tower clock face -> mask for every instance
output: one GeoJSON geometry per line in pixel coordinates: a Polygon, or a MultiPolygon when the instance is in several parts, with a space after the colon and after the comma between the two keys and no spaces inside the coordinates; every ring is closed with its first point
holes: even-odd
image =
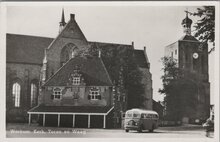
{"type": "Polygon", "coordinates": [[[196,59],[199,57],[198,53],[193,53],[193,58],[196,59]]]}

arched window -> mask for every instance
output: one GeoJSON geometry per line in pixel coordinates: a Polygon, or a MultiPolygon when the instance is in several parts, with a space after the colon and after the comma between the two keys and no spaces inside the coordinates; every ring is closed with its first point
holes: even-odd
{"type": "Polygon", "coordinates": [[[38,92],[37,91],[37,87],[36,83],[31,83],[31,107],[33,107],[37,105],[37,96],[38,98],[37,94],[38,92]]]}
{"type": "Polygon", "coordinates": [[[75,56],[77,51],[77,48],[73,43],[69,43],[63,47],[61,51],[60,60],[61,66],[65,63],[70,59],[74,57],[75,56]]]}
{"type": "Polygon", "coordinates": [[[21,94],[20,96],[21,92],[21,86],[18,82],[14,82],[16,83],[13,83],[12,89],[13,101],[15,107],[20,107],[20,98],[21,94]]]}

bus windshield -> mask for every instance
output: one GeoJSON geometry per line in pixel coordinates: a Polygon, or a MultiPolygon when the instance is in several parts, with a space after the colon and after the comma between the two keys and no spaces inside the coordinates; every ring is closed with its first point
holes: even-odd
{"type": "Polygon", "coordinates": [[[130,113],[126,113],[126,117],[129,118],[140,118],[140,114],[136,112],[128,112],[130,113]]]}

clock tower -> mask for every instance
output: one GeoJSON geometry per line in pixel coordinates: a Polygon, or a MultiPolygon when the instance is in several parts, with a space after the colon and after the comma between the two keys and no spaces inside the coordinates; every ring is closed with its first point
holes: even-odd
{"type": "Polygon", "coordinates": [[[195,37],[191,35],[191,27],[192,21],[188,16],[188,12],[186,12],[186,17],[183,19],[181,24],[183,28],[184,36],[174,43],[169,45],[165,47],[165,56],[169,56],[172,57],[177,60],[178,64],[178,66],[183,73],[183,78],[187,80],[195,86],[196,86],[196,90],[192,93],[196,99],[196,109],[192,111],[193,110],[188,110],[191,111],[191,115],[186,115],[186,119],[183,120],[185,120],[196,122],[207,119],[209,117],[210,97],[210,87],[208,69],[208,44],[206,43],[199,42],[195,37]]]}

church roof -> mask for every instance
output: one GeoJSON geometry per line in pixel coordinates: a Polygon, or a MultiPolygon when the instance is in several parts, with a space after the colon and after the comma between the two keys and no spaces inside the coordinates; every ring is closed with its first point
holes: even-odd
{"type": "Polygon", "coordinates": [[[108,73],[101,59],[102,58],[94,57],[76,57],[71,59],[63,66],[50,78],[48,80],[44,85],[45,86],[67,86],[68,83],[71,75],[72,74],[74,73],[74,67],[75,69],[77,65],[79,68],[80,73],[84,79],[84,83],[85,82],[87,86],[112,86],[112,83],[108,73]]]}
{"type": "Polygon", "coordinates": [[[134,55],[136,64],[140,67],[143,68],[149,68],[148,63],[149,65],[149,61],[144,52],[146,51],[142,50],[134,50],[134,55]]]}
{"type": "Polygon", "coordinates": [[[194,41],[198,41],[194,36],[190,35],[184,35],[184,36],[179,39],[181,40],[194,41]]]}
{"type": "Polygon", "coordinates": [[[44,49],[48,47],[51,42],[52,42],[53,38],[42,37],[25,35],[10,34],[6,34],[6,62],[21,63],[40,64],[42,64],[42,62],[44,54],[44,49]]]}
{"type": "MultiPolygon", "coordinates": [[[[41,65],[43,60],[44,54],[44,49],[48,48],[48,47],[52,42],[54,39],[52,38],[35,36],[25,35],[11,34],[7,34],[6,37],[6,62],[21,63],[37,64],[41,65]]],[[[132,45],[122,44],[111,43],[97,42],[93,42],[89,41],[88,43],[96,46],[99,48],[122,48],[120,49],[126,48],[133,49],[132,45]]],[[[141,67],[147,67],[148,60],[145,56],[143,50],[134,50],[134,56],[136,59],[136,63],[141,67]]],[[[185,39],[189,39],[187,38],[182,38],[185,39]]]]}

